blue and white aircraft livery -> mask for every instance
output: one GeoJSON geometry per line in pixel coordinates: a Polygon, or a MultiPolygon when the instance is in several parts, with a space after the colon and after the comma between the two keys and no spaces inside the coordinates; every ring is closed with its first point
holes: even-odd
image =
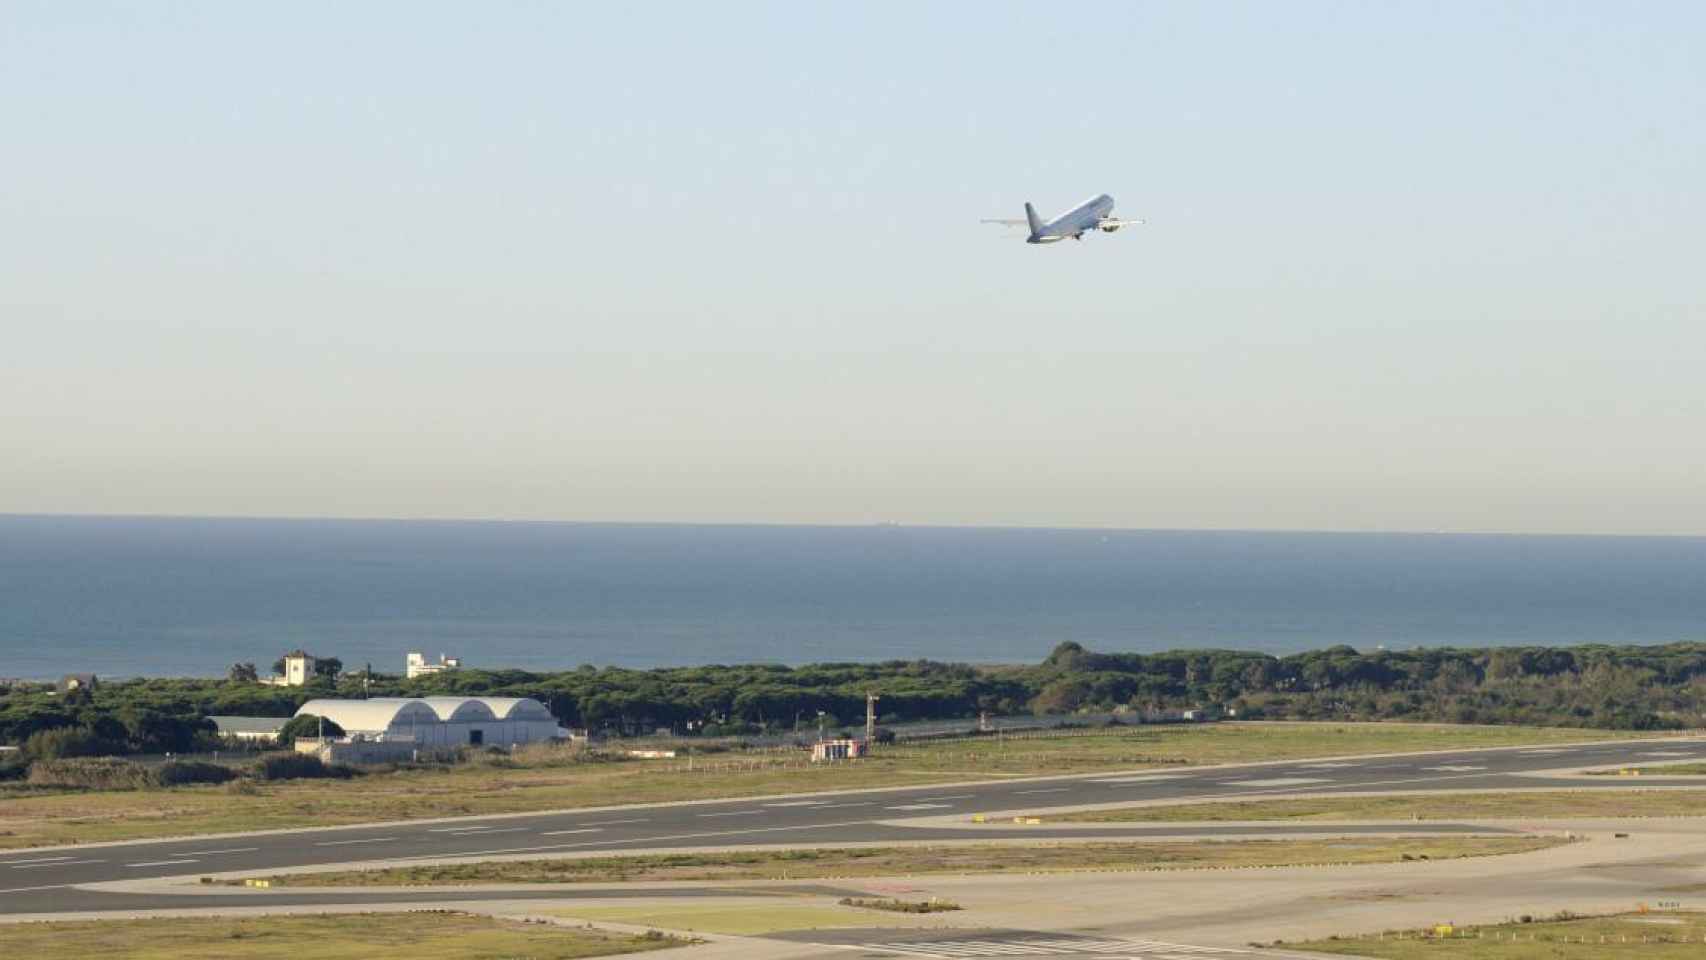
{"type": "Polygon", "coordinates": [[[1142,224],[1143,219],[1121,219],[1110,216],[1115,201],[1109,194],[1101,194],[1048,221],[1042,220],[1030,202],[1025,203],[1026,219],[985,219],[981,222],[1029,228],[1028,243],[1037,244],[1052,243],[1068,238],[1081,240],[1086,232],[1100,231],[1111,233],[1123,226],[1142,224]]]}

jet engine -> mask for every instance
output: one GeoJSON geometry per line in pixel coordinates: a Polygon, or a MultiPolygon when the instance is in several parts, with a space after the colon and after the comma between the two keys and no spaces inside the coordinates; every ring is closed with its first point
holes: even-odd
{"type": "Polygon", "coordinates": [[[1100,228],[1103,232],[1110,233],[1117,231],[1121,226],[1118,224],[1102,225],[1100,228]]]}

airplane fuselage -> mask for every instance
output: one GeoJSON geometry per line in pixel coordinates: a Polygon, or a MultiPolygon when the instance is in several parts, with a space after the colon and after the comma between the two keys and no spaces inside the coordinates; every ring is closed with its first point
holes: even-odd
{"type": "Polygon", "coordinates": [[[1063,214],[1045,223],[1028,238],[1027,242],[1036,244],[1057,242],[1068,238],[1081,239],[1084,233],[1098,229],[1114,207],[1114,198],[1107,194],[1101,194],[1087,200],[1063,214]]]}

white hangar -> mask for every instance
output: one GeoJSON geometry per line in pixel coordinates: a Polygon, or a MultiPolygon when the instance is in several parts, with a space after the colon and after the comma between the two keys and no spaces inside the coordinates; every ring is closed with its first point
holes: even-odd
{"type": "Polygon", "coordinates": [[[425,698],[315,699],[302,704],[296,715],[315,715],[336,723],[348,736],[380,741],[409,742],[425,746],[487,745],[508,746],[567,737],[547,708],[539,701],[527,698],[457,697],[429,697],[425,698]]]}

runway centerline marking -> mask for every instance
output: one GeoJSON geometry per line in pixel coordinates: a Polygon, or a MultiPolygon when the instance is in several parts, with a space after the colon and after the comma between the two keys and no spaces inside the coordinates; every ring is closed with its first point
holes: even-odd
{"type": "Polygon", "coordinates": [[[83,860],[69,860],[46,863],[27,864],[14,866],[13,869],[32,869],[92,864],[107,862],[101,859],[87,859],[83,860]]]}
{"type": "Polygon", "coordinates": [[[705,813],[697,814],[698,817],[705,818],[712,818],[742,816],[760,815],[765,811],[759,810],[744,810],[740,811],[711,813],[705,813]]]}
{"type": "Polygon", "coordinates": [[[597,821],[586,821],[586,825],[591,826],[595,826],[625,824],[642,823],[649,822],[649,818],[631,818],[629,819],[620,819],[597,821]]]}
{"type": "Polygon", "coordinates": [[[473,828],[453,832],[448,835],[458,837],[467,836],[482,836],[490,834],[494,834],[525,831],[531,828],[518,826],[507,828],[473,828]]]}
{"type": "Polygon", "coordinates": [[[908,811],[914,811],[934,809],[943,809],[952,806],[951,804],[933,803],[919,803],[886,806],[885,810],[908,811]]]}
{"type": "Polygon", "coordinates": [[[259,851],[259,847],[250,847],[248,848],[235,848],[186,852],[176,855],[183,856],[207,856],[259,851]]]}
{"type": "Polygon", "coordinates": [[[1135,785],[1184,779],[1188,779],[1190,775],[1178,774],[1154,774],[1126,777],[1094,779],[1088,782],[1112,785],[1135,785]]]}
{"type": "Polygon", "coordinates": [[[155,861],[149,861],[125,864],[126,866],[136,868],[193,863],[200,862],[196,859],[191,858],[189,859],[178,859],[155,861]]]}
{"type": "Polygon", "coordinates": [[[1054,793],[1069,792],[1073,789],[1069,787],[1062,787],[1058,788],[1051,788],[1015,791],[1016,795],[1049,794],[1054,793]]]}
{"type": "Polygon", "coordinates": [[[820,806],[830,802],[826,800],[799,800],[795,801],[775,802],[761,804],[767,808],[783,808],[820,806]]]}
{"type": "Polygon", "coordinates": [[[857,802],[830,804],[825,805],[822,809],[859,807],[875,805],[876,801],[865,801],[861,802],[857,802]]]}
{"type": "Polygon", "coordinates": [[[72,886],[71,884],[53,884],[18,888],[0,889],[0,894],[17,893],[66,888],[72,886]]]}
{"type": "Polygon", "coordinates": [[[360,844],[378,842],[392,841],[398,839],[395,837],[381,837],[379,838],[371,838],[334,841],[316,842],[314,846],[331,846],[360,844]]]}
{"type": "Polygon", "coordinates": [[[1279,787],[1290,787],[1334,782],[1329,779],[1300,777],[1283,777],[1275,778],[1222,781],[1223,786],[1279,787]]]}
{"type": "Polygon", "coordinates": [[[75,859],[73,856],[55,856],[49,857],[26,859],[11,861],[4,861],[4,865],[15,865],[45,863],[75,859]]]}
{"type": "Polygon", "coordinates": [[[921,798],[920,802],[926,802],[949,801],[973,798],[976,795],[970,794],[965,795],[953,795],[937,797],[929,797],[921,798]]]}
{"type": "Polygon", "coordinates": [[[1473,765],[1455,765],[1449,764],[1439,766],[1427,767],[1422,769],[1429,771],[1448,772],[1460,772],[1479,771],[1487,769],[1486,767],[1473,765]]]}
{"type": "Polygon", "coordinates": [[[541,832],[540,836],[552,836],[572,834],[582,834],[596,832],[601,832],[600,828],[580,828],[541,832]]]}

